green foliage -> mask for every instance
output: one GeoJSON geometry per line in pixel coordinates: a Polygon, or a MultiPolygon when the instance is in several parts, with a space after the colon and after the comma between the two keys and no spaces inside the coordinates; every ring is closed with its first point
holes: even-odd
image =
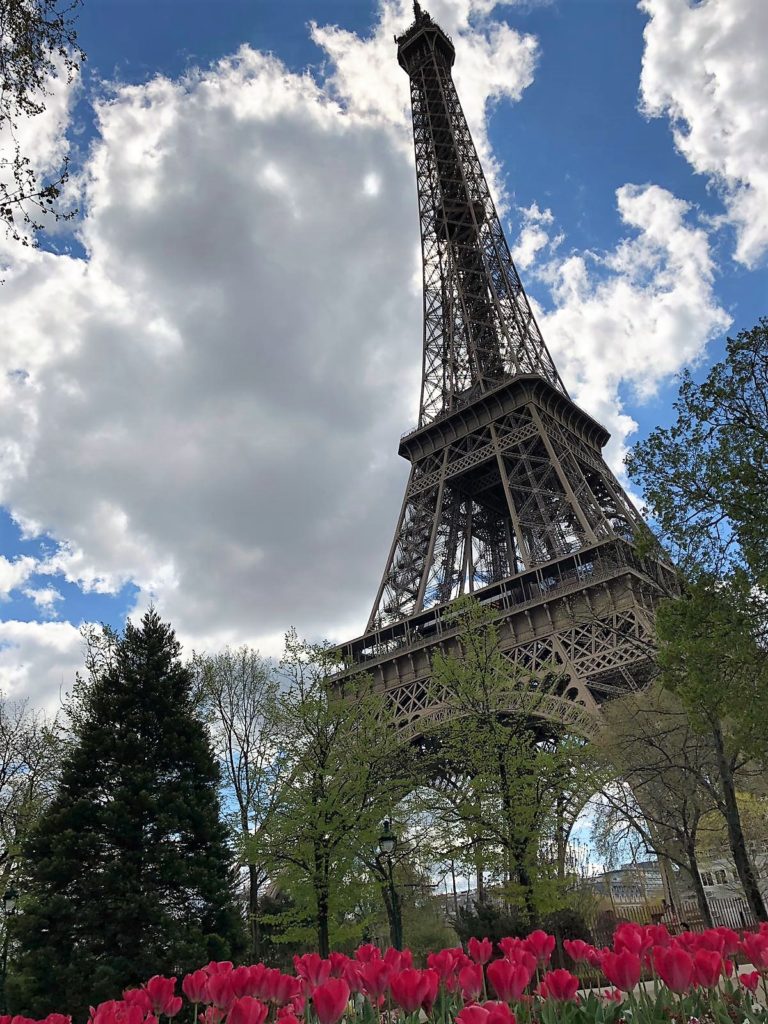
{"type": "Polygon", "coordinates": [[[285,941],[307,941],[305,909],[310,906],[320,952],[326,954],[332,941],[343,945],[359,937],[366,916],[360,912],[367,880],[360,878],[359,852],[375,848],[381,821],[411,786],[407,763],[384,699],[372,691],[370,678],[360,673],[344,694],[334,679],[335,661],[325,646],[301,642],[293,632],[287,635],[285,656],[281,664],[285,682],[277,701],[278,733],[286,764],[286,781],[262,831],[250,841],[252,858],[267,865],[281,889],[290,892],[297,920],[286,919],[285,941]]]}
{"type": "Polygon", "coordinates": [[[741,331],[735,340],[729,338],[726,359],[713,367],[703,384],[696,384],[687,370],[683,375],[675,408],[677,419],[670,427],[657,429],[633,448],[626,462],[631,477],[642,487],[650,511],[689,577],[702,570],[719,576],[739,565],[745,569],[752,580],[764,587],[768,579],[768,318],[763,317],[751,331],[741,331]]]}
{"type": "Polygon", "coordinates": [[[747,752],[765,761],[768,756],[768,663],[763,636],[765,613],[761,596],[753,592],[744,573],[737,572],[725,580],[702,574],[688,584],[681,599],[664,602],[658,610],[656,622],[659,645],[659,660],[665,685],[679,696],[699,730],[710,730],[715,722],[722,731],[730,748],[747,752]]]}
{"type": "Polygon", "coordinates": [[[26,875],[19,884],[23,902],[15,933],[20,949],[11,997],[16,1009],[41,1015],[58,1007],[83,1018],[89,1003],[109,998],[156,973],[175,974],[238,951],[243,928],[232,903],[230,858],[219,816],[218,772],[204,726],[193,711],[190,674],[179,659],[180,650],[172,629],[151,609],[138,627],[129,623],[104,671],[80,688],[72,743],[64,758],[58,791],[25,846],[26,875]]]}
{"type": "Polygon", "coordinates": [[[443,799],[453,813],[453,823],[460,826],[479,859],[478,875],[487,867],[508,902],[522,908],[530,925],[544,913],[562,907],[569,881],[562,863],[544,853],[559,846],[558,805],[580,785],[583,743],[566,735],[546,717],[546,700],[559,689],[560,675],[553,665],[538,672],[516,670],[501,652],[493,611],[468,598],[456,602],[454,615],[459,626],[458,652],[434,656],[432,684],[435,702],[450,708],[451,716],[435,755],[449,770],[450,784],[443,788],[443,799]]]}

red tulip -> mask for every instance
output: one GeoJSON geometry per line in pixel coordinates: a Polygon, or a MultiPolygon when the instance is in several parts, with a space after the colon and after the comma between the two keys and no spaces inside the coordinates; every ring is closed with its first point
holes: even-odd
{"type": "Polygon", "coordinates": [[[580,980],[568,971],[562,968],[546,973],[541,984],[542,996],[563,1002],[575,1002],[580,980]]]}
{"type": "Polygon", "coordinates": [[[185,976],[182,982],[182,991],[189,1001],[193,1003],[203,1003],[208,1001],[208,976],[204,970],[198,970],[185,976]]]}
{"type": "Polygon", "coordinates": [[[757,968],[768,968],[768,934],[761,932],[755,933],[744,933],[741,945],[742,949],[753,966],[757,968]]]}
{"type": "MultiPolygon", "coordinates": [[[[427,973],[407,967],[398,974],[392,974],[390,981],[390,989],[393,1000],[408,1014],[413,1013],[421,1008],[424,998],[428,996],[431,983],[430,979],[422,976],[427,973]]],[[[436,972],[431,973],[437,978],[436,972]]]]}
{"type": "Polygon", "coordinates": [[[246,995],[250,995],[251,983],[252,975],[249,966],[240,966],[233,969],[230,975],[230,980],[235,998],[240,998],[246,995]]]}
{"type": "MultiPolygon", "coordinates": [[[[53,1012],[47,1015],[44,1019],[43,1024],[71,1024],[72,1019],[71,1016],[53,1012]]],[[[4,1021],[0,1016],[0,1024],[4,1021]]]]}
{"type": "Polygon", "coordinates": [[[656,971],[664,983],[674,992],[681,993],[689,990],[693,981],[694,969],[693,958],[683,949],[675,947],[655,947],[653,957],[656,971]]]}
{"type": "Polygon", "coordinates": [[[393,971],[400,971],[413,968],[413,959],[411,951],[407,949],[400,951],[390,947],[384,953],[383,959],[393,971]]]}
{"type": "Polygon", "coordinates": [[[579,939],[570,940],[566,938],[563,942],[563,947],[565,951],[574,962],[589,962],[589,957],[595,951],[595,947],[584,941],[579,939]]]}
{"type": "Polygon", "coordinates": [[[355,958],[362,963],[366,963],[372,960],[377,960],[381,959],[381,952],[379,948],[371,943],[358,947],[355,953],[355,958]]]}
{"type": "Polygon", "coordinates": [[[615,1002],[620,1003],[623,999],[623,993],[619,990],[614,988],[604,990],[601,994],[603,999],[609,1002],[615,1002]]]}
{"type": "Polygon", "coordinates": [[[647,934],[642,926],[633,922],[624,922],[615,929],[613,945],[614,951],[618,953],[626,950],[640,957],[652,944],[652,938],[647,934]]]}
{"type": "Polygon", "coordinates": [[[474,962],[480,964],[486,964],[490,959],[493,953],[493,943],[487,937],[480,940],[472,936],[468,942],[468,951],[469,955],[474,962]]]}
{"type": "MultiPolygon", "coordinates": [[[[146,992],[151,1001],[154,1012],[161,1015],[172,1016],[170,1009],[173,1004],[175,994],[176,978],[167,978],[157,975],[149,980],[145,986],[146,992]]],[[[178,1012],[180,1005],[173,1012],[178,1012]]]]}
{"type": "Polygon", "coordinates": [[[423,1011],[428,1015],[430,1014],[438,995],[440,980],[437,972],[431,969],[426,969],[422,971],[422,999],[421,1006],[423,1011]]]}
{"type": "Polygon", "coordinates": [[[228,1011],[235,997],[231,982],[231,972],[224,972],[211,974],[208,979],[208,998],[215,1006],[223,1010],[228,1011]]]}
{"type": "Polygon", "coordinates": [[[514,952],[524,949],[524,943],[522,939],[517,937],[505,937],[499,940],[498,945],[505,957],[511,960],[515,959],[514,952]]]}
{"type": "Polygon", "coordinates": [[[513,964],[506,960],[496,960],[488,965],[487,970],[488,978],[492,985],[494,990],[500,999],[506,1002],[518,1000],[529,983],[534,971],[522,964],[513,964]]]}
{"type": "Polygon", "coordinates": [[[723,961],[721,951],[698,949],[694,956],[694,980],[697,985],[706,988],[715,988],[719,982],[723,969],[723,961]]]}
{"type": "Polygon", "coordinates": [[[330,960],[322,959],[318,953],[307,953],[302,956],[294,956],[293,960],[296,974],[306,982],[311,989],[324,984],[330,976],[332,966],[330,960]]]}
{"type": "Polygon", "coordinates": [[[384,996],[389,986],[390,970],[383,960],[372,959],[361,964],[360,975],[366,995],[372,1000],[377,1000],[384,996]]]}
{"type": "Polygon", "coordinates": [[[263,986],[263,994],[265,998],[277,1004],[282,1005],[292,1002],[296,997],[300,995],[301,987],[299,980],[278,970],[265,972],[263,986]]]}
{"type": "Polygon", "coordinates": [[[349,1000],[350,994],[349,986],[343,978],[329,978],[324,984],[316,987],[312,995],[313,1006],[320,1024],[337,1024],[343,1015],[349,1000]]]}
{"type": "Polygon", "coordinates": [[[741,984],[749,991],[753,993],[755,992],[760,980],[760,973],[757,971],[753,971],[749,973],[739,974],[738,979],[741,984]]]}
{"type": "Polygon", "coordinates": [[[199,1024],[220,1024],[226,1018],[226,1012],[218,1007],[212,1006],[208,1006],[205,1011],[205,1012],[198,1015],[199,1024]]]}
{"type": "Polygon", "coordinates": [[[328,958],[331,965],[331,977],[343,977],[347,963],[349,962],[349,958],[345,954],[338,952],[330,952],[328,958]]]}
{"type": "Polygon", "coordinates": [[[291,1009],[284,1007],[280,1010],[286,1012],[278,1012],[278,1019],[281,1024],[303,1024],[291,1009]]]}
{"type": "Polygon", "coordinates": [[[739,947],[739,936],[734,930],[722,926],[715,929],[723,939],[723,953],[726,955],[731,955],[737,952],[739,947]]]}
{"type": "Polygon", "coordinates": [[[632,991],[639,983],[641,971],[641,963],[640,956],[625,949],[618,953],[606,953],[602,958],[601,964],[604,975],[613,986],[626,992],[632,991]]]}
{"type": "Polygon", "coordinates": [[[555,946],[555,937],[546,933],[541,930],[536,930],[528,935],[524,942],[525,949],[538,959],[539,963],[545,963],[549,961],[555,946]]]}
{"type": "Polygon", "coordinates": [[[465,1001],[476,1000],[483,991],[483,973],[482,964],[476,963],[463,967],[460,972],[458,978],[463,997],[465,1001]]]}
{"type": "Polygon", "coordinates": [[[228,1013],[227,1024],[263,1024],[268,1014],[268,1006],[251,996],[244,996],[234,1000],[228,1013]]]}
{"type": "Polygon", "coordinates": [[[204,969],[209,975],[218,974],[223,974],[231,972],[233,969],[233,965],[231,961],[220,961],[222,962],[211,961],[204,969]]]}
{"type": "Polygon", "coordinates": [[[671,938],[670,934],[667,928],[664,924],[658,924],[654,925],[647,925],[645,929],[646,935],[650,941],[650,946],[665,946],[669,945],[671,938]]]}
{"type": "Polygon", "coordinates": [[[489,1020],[490,1016],[489,1011],[477,1005],[471,1005],[463,1008],[455,1017],[457,1024],[489,1024],[489,1020]]]}
{"type": "Polygon", "coordinates": [[[514,1015],[510,1010],[506,1002],[501,1002],[487,1001],[481,1006],[489,1013],[487,1024],[516,1024],[516,1019],[514,1015]]]}
{"type": "Polygon", "coordinates": [[[130,1006],[138,1006],[144,1014],[152,1012],[153,1008],[153,1001],[146,989],[125,989],[122,996],[123,1002],[130,1006]]]}
{"type": "Polygon", "coordinates": [[[445,983],[450,976],[453,975],[456,968],[456,958],[455,951],[451,949],[444,949],[438,952],[429,954],[427,958],[427,964],[429,968],[436,971],[441,981],[445,983]]]}

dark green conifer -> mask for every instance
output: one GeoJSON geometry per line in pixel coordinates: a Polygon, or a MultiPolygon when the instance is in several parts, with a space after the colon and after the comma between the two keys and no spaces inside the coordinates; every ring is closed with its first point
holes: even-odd
{"type": "Polygon", "coordinates": [[[220,814],[217,767],[204,726],[193,708],[190,673],[180,660],[180,648],[173,631],[151,608],[137,627],[129,623],[107,667],[82,692],[73,725],[73,743],[64,764],[59,791],[30,838],[25,851],[27,877],[20,883],[21,911],[15,923],[19,954],[10,991],[12,1009],[41,1015],[55,1009],[83,1018],[89,1004],[119,996],[125,987],[141,983],[157,972],[176,975],[236,952],[243,930],[232,900],[232,868],[220,814]]]}

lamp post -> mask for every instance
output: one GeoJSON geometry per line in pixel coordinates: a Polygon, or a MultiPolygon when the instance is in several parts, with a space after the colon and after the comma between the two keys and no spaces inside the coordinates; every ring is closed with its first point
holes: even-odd
{"type": "Polygon", "coordinates": [[[7,967],[10,932],[10,920],[16,913],[16,906],[18,894],[11,885],[6,891],[2,897],[5,924],[2,953],[2,960],[0,964],[0,1007],[3,1013],[7,1013],[6,987],[7,967]]]}
{"type": "Polygon", "coordinates": [[[379,839],[379,845],[380,855],[386,859],[386,874],[391,915],[391,938],[393,946],[398,950],[403,949],[403,937],[400,898],[394,883],[393,866],[392,856],[397,846],[397,837],[392,830],[390,821],[388,819],[383,822],[381,835],[379,839]]]}

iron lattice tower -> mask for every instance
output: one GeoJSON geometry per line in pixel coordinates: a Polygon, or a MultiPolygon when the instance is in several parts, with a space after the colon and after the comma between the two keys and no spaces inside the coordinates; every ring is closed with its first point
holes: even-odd
{"type": "Polygon", "coordinates": [[[673,587],[671,570],[656,556],[640,557],[632,542],[643,522],[601,456],[610,434],[571,400],[550,356],[517,273],[453,83],[454,46],[445,32],[415,3],[415,21],[397,41],[399,63],[410,79],[423,269],[423,364],[419,425],[401,438],[399,453],[411,462],[411,472],[384,574],[363,636],[339,648],[344,675],[364,667],[390,695],[404,729],[416,734],[446,713],[429,681],[431,654],[437,645],[450,649],[455,630],[445,612],[454,598],[468,592],[494,608],[505,655],[523,671],[555,666],[561,681],[555,692],[537,700],[538,713],[584,732],[592,730],[600,701],[645,684],[651,669],[653,602],[661,591],[673,587]]]}

